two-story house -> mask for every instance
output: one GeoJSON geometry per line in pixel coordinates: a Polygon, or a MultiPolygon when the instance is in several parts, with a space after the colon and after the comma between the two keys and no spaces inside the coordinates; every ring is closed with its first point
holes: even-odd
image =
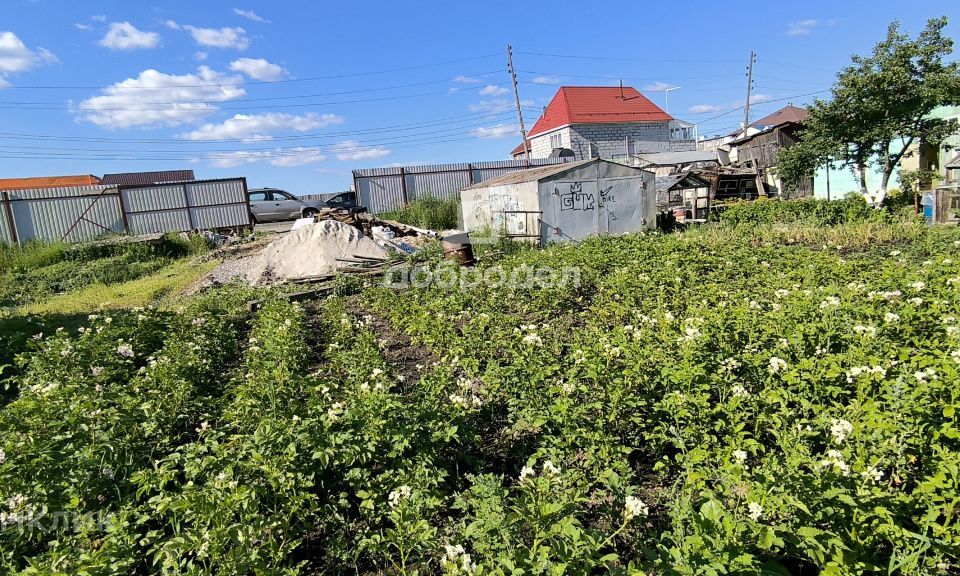
{"type": "MultiPolygon", "coordinates": [[[[633,156],[645,153],[696,150],[696,132],[693,126],[673,118],[632,87],[561,87],[528,133],[531,159],[547,158],[568,149],[577,160],[600,157],[632,164],[633,156]]],[[[516,160],[524,157],[524,148],[521,144],[511,154],[516,160]]]]}

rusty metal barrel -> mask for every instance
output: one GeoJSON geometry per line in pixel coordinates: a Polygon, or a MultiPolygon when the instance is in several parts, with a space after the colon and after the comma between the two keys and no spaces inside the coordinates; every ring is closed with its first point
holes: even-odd
{"type": "Polygon", "coordinates": [[[469,235],[470,233],[454,231],[454,232],[444,235],[442,239],[444,251],[444,257],[457,262],[462,266],[472,266],[476,263],[469,235]]]}

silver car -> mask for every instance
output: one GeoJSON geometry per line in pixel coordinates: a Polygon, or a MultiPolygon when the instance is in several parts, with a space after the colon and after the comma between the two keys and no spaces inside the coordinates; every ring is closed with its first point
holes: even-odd
{"type": "Polygon", "coordinates": [[[251,219],[254,224],[268,222],[291,220],[315,216],[324,205],[321,201],[303,200],[283,190],[282,189],[254,189],[249,191],[249,201],[251,213],[251,219]]]}

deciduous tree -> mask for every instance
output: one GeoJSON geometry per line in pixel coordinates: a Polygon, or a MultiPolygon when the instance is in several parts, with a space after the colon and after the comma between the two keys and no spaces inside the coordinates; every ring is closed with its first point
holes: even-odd
{"type": "Polygon", "coordinates": [[[838,74],[830,100],[818,100],[812,105],[798,144],[781,150],[779,160],[780,176],[788,186],[796,185],[830,159],[850,169],[856,177],[862,194],[872,203],[879,204],[886,195],[891,175],[901,159],[914,153],[913,144],[923,142],[939,146],[947,136],[958,131],[957,123],[929,116],[938,105],[960,105],[960,63],[943,61],[953,52],[953,40],[942,33],[948,18],[942,17],[928,20],[925,30],[914,39],[901,32],[899,22],[891,22],[885,39],[877,44],[869,56],[853,55],[851,64],[838,74]],[[879,190],[868,190],[866,172],[872,166],[882,174],[879,190]]]}

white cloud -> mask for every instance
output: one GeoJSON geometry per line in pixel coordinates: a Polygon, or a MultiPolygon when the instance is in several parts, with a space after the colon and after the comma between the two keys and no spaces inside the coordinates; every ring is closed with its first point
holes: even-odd
{"type": "Polygon", "coordinates": [[[678,86],[671,84],[659,81],[658,81],[651,84],[649,84],[643,87],[643,91],[656,92],[662,92],[668,89],[677,88],[678,86]]]}
{"type": "Polygon", "coordinates": [[[94,28],[92,26],[84,23],[74,23],[75,28],[85,31],[90,31],[94,28]]]}
{"type": "Polygon", "coordinates": [[[5,79],[4,77],[0,76],[0,89],[6,88],[11,86],[10,82],[5,79]]]}
{"type": "Polygon", "coordinates": [[[504,124],[499,124],[492,127],[480,127],[472,130],[471,135],[475,137],[487,139],[498,139],[516,135],[518,134],[518,130],[516,126],[504,124]]]}
{"type": "Polygon", "coordinates": [[[207,52],[203,51],[197,51],[194,56],[195,60],[200,61],[206,61],[209,55],[207,52]]]}
{"type": "Polygon", "coordinates": [[[479,79],[462,75],[459,75],[451,81],[464,84],[473,84],[480,83],[479,79]]]}
{"type": "Polygon", "coordinates": [[[389,155],[391,151],[385,147],[379,146],[364,146],[353,140],[348,140],[338,143],[331,147],[331,151],[335,154],[338,160],[358,160],[373,159],[389,155]]]}
{"type": "Polygon", "coordinates": [[[479,91],[480,96],[499,96],[504,95],[509,93],[509,90],[503,87],[494,85],[487,85],[479,91]]]}
{"type": "Polygon", "coordinates": [[[226,27],[218,29],[206,28],[201,28],[187,25],[181,27],[190,32],[193,38],[199,45],[204,46],[223,49],[234,49],[242,51],[249,47],[249,40],[246,35],[246,31],[241,27],[226,27]]]}
{"type": "MultiPolygon", "coordinates": [[[[688,112],[694,114],[716,113],[744,107],[744,101],[740,100],[729,104],[704,104],[692,106],[688,108],[688,112]]],[[[765,94],[752,94],[750,98],[751,104],[759,104],[773,100],[773,96],[765,94]]]]}
{"type": "Polygon", "coordinates": [[[157,47],[160,43],[160,35],[154,32],[145,32],[138,29],[127,21],[123,22],[114,22],[110,24],[108,31],[98,44],[111,50],[126,51],[141,49],[149,49],[157,47]]]}
{"type": "Polygon", "coordinates": [[[809,35],[818,24],[818,20],[814,19],[807,19],[793,22],[788,24],[786,34],[789,36],[796,36],[809,35]]]}
{"type": "Polygon", "coordinates": [[[172,30],[181,30],[182,28],[176,21],[168,19],[164,23],[164,25],[168,28],[172,30]]]}
{"type": "MultiPolygon", "coordinates": [[[[511,100],[503,98],[488,100],[482,100],[476,103],[470,104],[466,107],[472,112],[501,112],[515,108],[515,103],[511,100]]],[[[534,100],[521,100],[521,106],[534,106],[534,100]]]]}
{"type": "Polygon", "coordinates": [[[704,104],[700,105],[695,105],[688,108],[688,112],[694,114],[699,114],[723,111],[729,109],[726,105],[711,105],[704,104]]]}
{"type": "Polygon", "coordinates": [[[302,115],[294,115],[282,113],[265,113],[251,115],[237,114],[221,123],[208,123],[190,132],[179,135],[184,139],[198,141],[212,140],[239,139],[246,141],[256,141],[269,140],[273,138],[272,133],[288,131],[301,133],[344,122],[343,118],[335,114],[323,114],[309,113],[302,115]]]}
{"type": "Polygon", "coordinates": [[[151,69],[141,72],[137,78],[130,78],[103,88],[100,95],[81,101],[74,109],[80,119],[106,128],[126,128],[138,126],[176,126],[198,120],[217,110],[216,102],[224,102],[244,96],[246,91],[238,84],[242,83],[242,77],[225,75],[202,65],[196,74],[172,75],[151,69]]]}
{"type": "Polygon", "coordinates": [[[233,8],[233,12],[238,15],[251,21],[263,23],[270,23],[270,21],[257,14],[257,13],[251,10],[246,10],[237,8],[233,8]]]}
{"type": "Polygon", "coordinates": [[[230,64],[230,69],[236,72],[240,72],[252,79],[262,81],[276,81],[288,76],[287,70],[280,66],[269,62],[264,59],[241,58],[235,61],[230,64]]]}
{"type": "Polygon", "coordinates": [[[7,31],[8,32],[0,32],[0,81],[5,87],[10,85],[6,77],[10,75],[25,72],[42,65],[60,62],[53,53],[43,48],[38,48],[34,50],[29,49],[15,33],[7,31]]]}
{"type": "Polygon", "coordinates": [[[89,18],[93,21],[100,22],[106,22],[107,18],[107,16],[103,15],[93,15],[89,18]]]}
{"type": "Polygon", "coordinates": [[[562,84],[562,78],[557,76],[537,76],[532,79],[532,83],[539,84],[554,85],[558,84],[562,84]]]}
{"type": "Polygon", "coordinates": [[[275,166],[282,167],[287,167],[296,166],[319,162],[326,159],[319,148],[313,147],[295,147],[297,148],[286,149],[278,152],[276,156],[270,163],[275,166]]]}
{"type": "Polygon", "coordinates": [[[295,147],[283,149],[239,151],[214,153],[209,154],[205,157],[211,166],[219,168],[229,168],[266,161],[273,166],[282,167],[291,167],[320,162],[327,158],[318,147],[295,147]]]}

